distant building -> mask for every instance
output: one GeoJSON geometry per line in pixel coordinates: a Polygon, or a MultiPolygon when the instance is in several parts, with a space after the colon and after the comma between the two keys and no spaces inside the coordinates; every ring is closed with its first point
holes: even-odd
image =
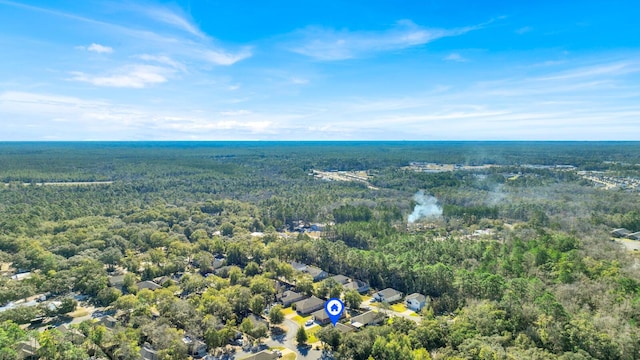
{"type": "Polygon", "coordinates": [[[298,271],[305,272],[307,268],[307,265],[302,263],[297,263],[299,262],[291,261],[290,264],[294,270],[298,271]]]}
{"type": "Polygon", "coordinates": [[[321,269],[317,267],[308,265],[301,263],[295,262],[291,262],[290,264],[294,270],[306,273],[312,276],[314,282],[319,281],[328,277],[328,273],[321,269]]]}
{"type": "Polygon", "coordinates": [[[313,266],[308,266],[305,272],[306,272],[312,276],[314,282],[316,282],[324,279],[328,277],[328,273],[321,269],[317,267],[313,266]]]}
{"type": "Polygon", "coordinates": [[[204,358],[207,354],[207,346],[202,340],[195,339],[190,336],[185,336],[182,341],[187,345],[188,353],[191,356],[195,358],[204,358]]]}
{"type": "Polygon", "coordinates": [[[38,349],[41,347],[39,343],[34,337],[30,339],[19,342],[15,345],[15,350],[17,354],[17,358],[23,360],[34,360],[40,358],[37,353],[38,349]]]}
{"type": "Polygon", "coordinates": [[[121,291],[123,290],[124,282],[124,275],[119,275],[115,276],[110,276],[108,279],[109,285],[121,291]]]}
{"type": "Polygon", "coordinates": [[[635,240],[640,240],[640,232],[634,232],[636,233],[632,233],[626,236],[628,239],[635,240]]]}
{"type": "Polygon", "coordinates": [[[352,280],[348,277],[343,275],[337,275],[330,277],[337,283],[343,285],[345,285],[351,281],[352,280]]]}
{"type": "Polygon", "coordinates": [[[293,291],[287,290],[278,296],[278,301],[285,307],[287,307],[296,302],[306,299],[308,297],[303,294],[298,293],[293,291]]]}
{"type": "Polygon", "coordinates": [[[346,290],[355,290],[362,294],[368,292],[370,288],[368,284],[367,283],[360,280],[354,279],[349,282],[342,287],[346,290]]]}
{"type": "Polygon", "coordinates": [[[302,315],[307,315],[313,313],[313,312],[323,308],[325,301],[322,300],[314,296],[309,298],[295,303],[296,311],[297,312],[302,315]]]}
{"type": "Polygon", "coordinates": [[[614,229],[611,233],[612,236],[620,238],[626,237],[631,234],[631,231],[628,230],[624,228],[620,228],[618,229],[614,229]]]}
{"type": "Polygon", "coordinates": [[[414,294],[407,295],[405,299],[405,303],[407,307],[408,308],[416,312],[421,310],[426,304],[427,300],[426,296],[418,293],[412,293],[414,294]]]}
{"type": "Polygon", "coordinates": [[[349,324],[337,323],[335,327],[337,330],[344,334],[344,333],[348,333],[353,332],[357,329],[349,324]]]}
{"type": "MultiPolygon", "coordinates": [[[[321,309],[316,311],[312,313],[312,316],[315,322],[321,325],[325,325],[331,322],[331,320],[329,316],[326,312],[324,308],[321,309]]],[[[345,312],[343,311],[340,318],[344,318],[345,316],[345,312]]]]}
{"type": "Polygon", "coordinates": [[[143,360],[159,360],[158,352],[151,345],[147,343],[145,343],[142,347],[140,351],[140,354],[143,360]]]}
{"type": "Polygon", "coordinates": [[[380,323],[384,320],[386,316],[382,313],[374,311],[369,311],[359,315],[351,318],[351,324],[354,328],[359,329],[366,326],[375,325],[380,323]]]}
{"type": "Polygon", "coordinates": [[[110,329],[111,329],[115,328],[118,323],[118,322],[114,317],[109,315],[109,316],[102,317],[99,321],[99,325],[100,324],[110,329]]]}
{"type": "Polygon", "coordinates": [[[385,289],[380,291],[374,294],[373,297],[376,301],[381,302],[385,302],[390,303],[401,300],[402,298],[402,294],[401,292],[391,288],[387,288],[385,289]]]}
{"type": "Polygon", "coordinates": [[[156,290],[161,288],[161,286],[151,281],[142,281],[137,283],[136,282],[136,286],[138,290],[138,291],[143,290],[143,289],[156,290]]]}

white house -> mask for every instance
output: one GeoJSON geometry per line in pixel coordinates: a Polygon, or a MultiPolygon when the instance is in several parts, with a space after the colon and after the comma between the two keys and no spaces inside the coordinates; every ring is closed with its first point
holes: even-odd
{"type": "Polygon", "coordinates": [[[408,308],[417,312],[421,310],[426,304],[426,296],[423,295],[418,293],[414,293],[409,295],[405,298],[405,303],[407,307],[408,308]]]}

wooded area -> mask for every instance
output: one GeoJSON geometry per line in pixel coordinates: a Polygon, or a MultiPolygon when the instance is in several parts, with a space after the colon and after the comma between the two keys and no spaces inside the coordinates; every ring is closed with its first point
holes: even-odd
{"type": "MultiPolygon", "coordinates": [[[[148,347],[160,359],[185,359],[196,356],[193,344],[202,341],[209,354],[237,342],[238,334],[258,345],[273,339],[275,329],[292,320],[279,313],[289,306],[274,306],[285,289],[325,299],[342,295],[349,307],[347,320],[364,312],[363,299],[330,278],[314,282],[313,273],[297,270],[291,262],[313,265],[331,275],[343,275],[370,285],[369,295],[386,288],[425,295],[429,304],[408,318],[390,315],[380,324],[345,333],[329,325],[304,337],[337,359],[640,359],[640,258],[611,239],[611,231],[618,227],[640,232],[640,198],[638,190],[599,188],[576,173],[581,170],[603,171],[612,176],[640,176],[640,147],[637,143],[449,142],[264,143],[260,142],[196,143],[4,143],[0,144],[0,208],[0,259],[4,276],[0,276],[0,305],[5,305],[0,313],[0,359],[24,358],[24,346],[32,344],[35,356],[44,359],[140,359],[148,347]],[[407,219],[418,204],[413,195],[420,190],[436,198],[443,215],[408,224],[407,219]],[[322,181],[309,174],[314,169],[325,171],[367,171],[375,190],[360,182],[322,181]],[[469,165],[500,165],[481,169],[428,173],[403,168],[413,161],[469,165]],[[36,183],[110,181],[106,184],[40,185],[36,183]],[[574,165],[574,170],[537,167],[529,165],[574,165]]],[[[385,303],[375,306],[383,312],[394,307],[385,303]]]]}

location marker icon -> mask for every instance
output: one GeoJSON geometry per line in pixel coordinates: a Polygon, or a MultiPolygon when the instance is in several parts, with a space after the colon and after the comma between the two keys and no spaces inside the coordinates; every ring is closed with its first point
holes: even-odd
{"type": "Polygon", "coordinates": [[[325,311],[329,317],[333,325],[335,326],[342,314],[344,310],[344,306],[343,302],[339,299],[335,298],[330,298],[332,299],[327,300],[325,304],[325,311]]]}

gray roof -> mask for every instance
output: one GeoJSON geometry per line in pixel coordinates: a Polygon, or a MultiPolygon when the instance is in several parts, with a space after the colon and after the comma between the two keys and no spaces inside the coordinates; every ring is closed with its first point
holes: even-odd
{"type": "Polygon", "coordinates": [[[426,296],[418,293],[412,293],[414,294],[407,295],[405,299],[406,301],[415,299],[416,300],[421,303],[426,302],[426,296]]]}
{"type": "Polygon", "coordinates": [[[125,275],[118,275],[116,276],[110,276],[108,279],[109,284],[114,287],[123,285],[125,275]]]}
{"type": "Polygon", "coordinates": [[[351,319],[351,323],[359,323],[364,325],[375,324],[381,322],[385,317],[384,313],[380,313],[375,311],[369,311],[360,315],[352,317],[351,319]]]}
{"type": "Polygon", "coordinates": [[[306,271],[308,273],[313,277],[315,278],[316,277],[325,272],[324,271],[324,270],[314,266],[307,266],[306,271]]]}
{"type": "Polygon", "coordinates": [[[310,313],[319,309],[323,307],[326,302],[314,296],[296,303],[295,302],[297,312],[305,314],[310,313]]]}
{"type": "Polygon", "coordinates": [[[141,281],[136,284],[136,286],[138,289],[139,290],[146,289],[155,290],[161,288],[161,286],[151,281],[141,281]]]}
{"type": "Polygon", "coordinates": [[[347,324],[339,323],[337,323],[334,327],[342,333],[347,333],[352,332],[356,330],[355,328],[347,324]]]}
{"type": "Polygon", "coordinates": [[[387,288],[378,292],[379,296],[381,296],[385,298],[389,298],[400,295],[401,297],[402,293],[401,292],[391,288],[387,288]]]}
{"type": "Polygon", "coordinates": [[[306,264],[295,262],[291,262],[290,264],[294,270],[301,271],[302,271],[306,270],[307,266],[306,264]]]}
{"type": "Polygon", "coordinates": [[[307,297],[303,294],[301,294],[293,291],[287,290],[279,296],[279,300],[284,304],[289,304],[302,300],[303,300],[307,297]]]}
{"type": "Polygon", "coordinates": [[[334,280],[338,283],[344,285],[350,282],[352,280],[348,277],[343,275],[336,275],[330,278],[334,280]]]}

